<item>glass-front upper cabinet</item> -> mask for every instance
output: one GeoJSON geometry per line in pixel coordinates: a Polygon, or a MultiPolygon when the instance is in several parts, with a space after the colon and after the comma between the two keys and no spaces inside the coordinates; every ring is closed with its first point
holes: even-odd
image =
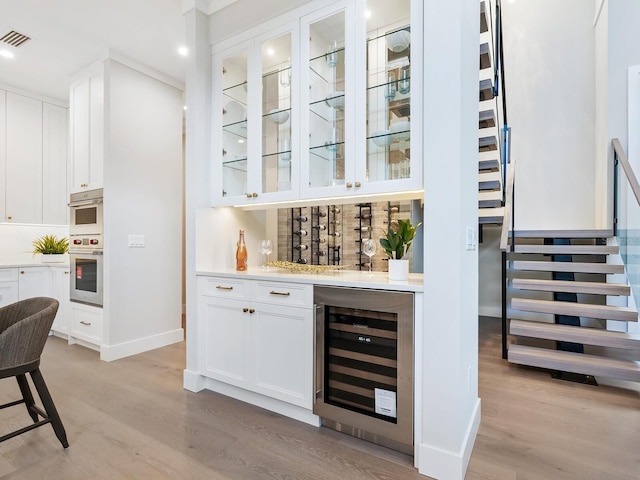
{"type": "Polygon", "coordinates": [[[295,72],[297,51],[293,44],[298,27],[281,29],[214,54],[213,97],[213,167],[214,201],[216,205],[241,205],[294,199],[298,197],[299,157],[299,127],[296,123],[299,115],[299,95],[295,94],[299,81],[295,72]],[[218,166],[222,170],[218,176],[218,166]]]}
{"type": "Polygon", "coordinates": [[[366,180],[370,191],[385,190],[390,186],[400,189],[420,188],[422,171],[421,138],[419,134],[421,124],[420,115],[412,115],[416,101],[422,98],[418,92],[422,87],[420,68],[414,61],[421,58],[421,35],[416,28],[412,28],[411,18],[418,13],[412,11],[412,3],[416,6],[420,3],[409,0],[398,0],[391,2],[384,0],[367,0],[366,5],[366,158],[365,171],[360,173],[366,180]]]}
{"type": "Polygon", "coordinates": [[[352,9],[347,6],[339,9],[326,8],[303,19],[301,37],[303,41],[301,54],[305,65],[302,70],[302,83],[307,87],[302,89],[302,105],[307,107],[303,119],[303,147],[307,160],[303,165],[301,182],[304,195],[310,197],[344,194],[347,183],[352,183],[353,169],[350,164],[355,146],[353,139],[354,108],[353,103],[353,85],[354,65],[353,36],[347,34],[348,19],[352,17],[352,9]]]}

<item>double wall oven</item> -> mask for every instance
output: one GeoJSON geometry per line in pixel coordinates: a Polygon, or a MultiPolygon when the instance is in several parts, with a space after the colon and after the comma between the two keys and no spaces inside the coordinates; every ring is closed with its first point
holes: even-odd
{"type": "Polygon", "coordinates": [[[103,301],[103,189],[97,189],[71,194],[70,199],[70,229],[69,233],[70,275],[71,286],[70,300],[72,301],[102,307],[103,301]]]}

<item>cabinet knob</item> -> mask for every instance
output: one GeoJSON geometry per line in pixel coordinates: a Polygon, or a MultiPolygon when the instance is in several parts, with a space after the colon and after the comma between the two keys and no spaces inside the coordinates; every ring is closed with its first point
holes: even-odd
{"type": "Polygon", "coordinates": [[[252,195],[253,198],[257,198],[258,196],[258,194],[254,192],[252,195]]]}
{"type": "Polygon", "coordinates": [[[246,196],[248,198],[252,198],[252,194],[251,193],[247,193],[246,196]]]}
{"type": "Polygon", "coordinates": [[[25,274],[25,271],[20,271],[20,274],[25,274]]]}
{"type": "Polygon", "coordinates": [[[241,310],[245,313],[246,313],[250,310],[246,307],[245,307],[241,310]]]}
{"type": "Polygon", "coordinates": [[[251,314],[255,313],[255,309],[249,309],[249,313],[251,314]]]}
{"type": "Polygon", "coordinates": [[[353,186],[351,182],[347,182],[346,184],[346,188],[352,188],[353,186]]]}
{"type": "Polygon", "coordinates": [[[361,183],[359,182],[355,182],[355,187],[357,188],[361,187],[361,183]]]}
{"type": "Polygon", "coordinates": [[[7,218],[8,220],[12,220],[12,216],[7,216],[7,218]]]}

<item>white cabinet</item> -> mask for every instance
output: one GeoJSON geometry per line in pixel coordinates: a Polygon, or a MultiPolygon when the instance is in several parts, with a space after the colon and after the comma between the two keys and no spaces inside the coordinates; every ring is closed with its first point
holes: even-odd
{"type": "Polygon", "coordinates": [[[74,344],[76,339],[82,341],[90,346],[98,347],[101,343],[103,335],[103,310],[100,308],[69,301],[70,319],[69,343],[74,344]]]}
{"type": "Polygon", "coordinates": [[[42,101],[10,92],[6,93],[6,169],[5,188],[6,196],[5,221],[20,223],[42,223],[42,101]]]}
{"type": "Polygon", "coordinates": [[[84,72],[82,76],[71,84],[70,91],[70,122],[71,126],[70,145],[70,192],[74,193],[82,190],[99,188],[103,187],[104,131],[104,69],[101,63],[84,72]]]}
{"type": "Polygon", "coordinates": [[[0,307],[2,307],[18,301],[18,282],[19,270],[16,268],[2,268],[0,271],[0,307]]]}
{"type": "Polygon", "coordinates": [[[47,296],[51,296],[51,272],[49,267],[21,267],[19,270],[19,299],[22,300],[34,297],[47,296]]]}
{"type": "Polygon", "coordinates": [[[214,46],[213,85],[222,87],[213,91],[213,205],[250,205],[256,203],[409,192],[419,192],[422,188],[422,108],[420,104],[422,84],[421,18],[423,6],[419,0],[398,0],[390,10],[387,0],[369,0],[366,5],[371,14],[365,15],[365,1],[343,0],[302,16],[311,9],[301,7],[298,19],[265,31],[257,28],[214,46]]]}
{"type": "Polygon", "coordinates": [[[0,221],[13,223],[50,224],[67,224],[67,109],[33,98],[0,89],[0,187],[5,193],[0,196],[0,221]]]}
{"type": "Polygon", "coordinates": [[[42,106],[43,130],[43,169],[42,178],[43,200],[42,223],[46,224],[63,225],[68,225],[68,217],[67,162],[67,155],[68,109],[44,102],[42,106]]]}
{"type": "Polygon", "coordinates": [[[199,316],[202,320],[201,348],[203,352],[202,375],[308,409],[312,409],[313,377],[313,286],[280,282],[209,277],[199,277],[199,316]]]}
{"type": "Polygon", "coordinates": [[[67,334],[69,329],[69,321],[70,315],[69,311],[70,295],[70,289],[69,266],[63,267],[50,267],[51,273],[51,297],[57,299],[59,303],[58,311],[52,327],[53,330],[62,334],[67,334]]]}

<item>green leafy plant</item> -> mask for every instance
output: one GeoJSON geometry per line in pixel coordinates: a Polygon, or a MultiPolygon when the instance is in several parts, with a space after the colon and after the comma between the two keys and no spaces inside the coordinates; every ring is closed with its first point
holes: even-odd
{"type": "Polygon", "coordinates": [[[421,226],[423,222],[421,222],[414,226],[411,224],[410,220],[401,220],[393,221],[390,224],[385,237],[380,238],[380,244],[388,255],[389,259],[401,259],[408,251],[416,233],[417,228],[421,226]]]}
{"type": "Polygon", "coordinates": [[[34,247],[33,254],[63,254],[69,251],[69,242],[67,238],[58,239],[56,235],[45,235],[31,242],[34,247]]]}

